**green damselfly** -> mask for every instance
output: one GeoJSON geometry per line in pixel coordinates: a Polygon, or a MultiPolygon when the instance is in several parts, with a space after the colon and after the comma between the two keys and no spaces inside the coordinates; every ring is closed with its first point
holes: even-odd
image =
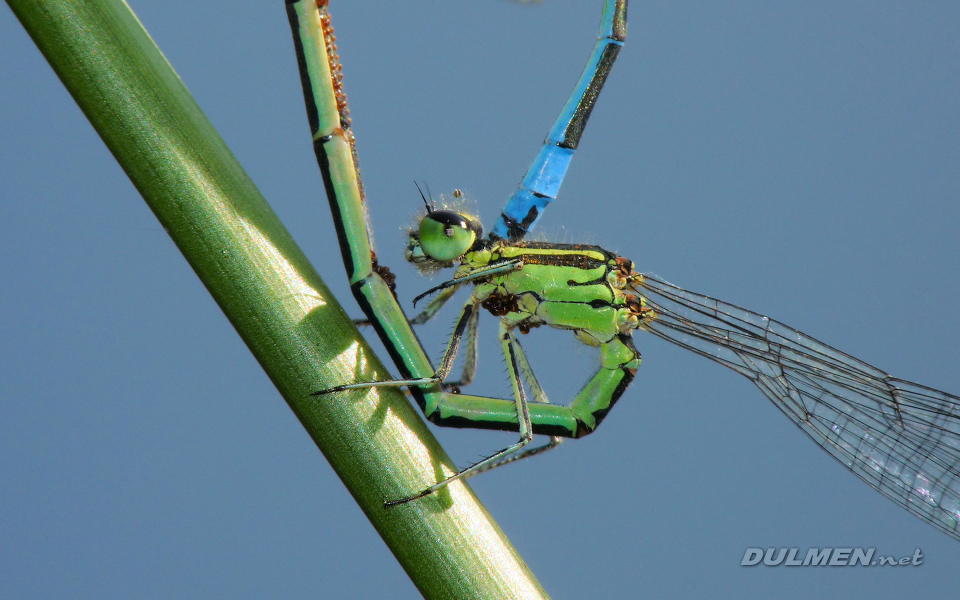
{"type": "Polygon", "coordinates": [[[767,317],[634,271],[632,262],[595,246],[523,243],[522,239],[551,198],[555,196],[590,111],[626,33],[626,1],[605,3],[599,40],[580,81],[539,154],[489,237],[485,237],[476,218],[428,204],[426,216],[411,237],[407,258],[436,266],[459,266],[454,279],[431,290],[439,295],[414,323],[430,318],[458,287],[470,282],[475,290],[464,307],[439,370],[433,369],[390,289],[390,274],[377,262],[367,224],[353,138],[325,4],[289,3],[314,142],[354,294],[396,363],[404,379],[390,382],[353,382],[324,392],[375,385],[407,386],[428,419],[438,424],[520,431],[521,441],[433,486],[387,504],[417,499],[452,481],[555,446],[560,437],[580,437],[593,431],[629,384],[639,363],[631,332],[640,328],[746,375],[806,434],[863,480],[901,506],[954,537],[960,537],[960,397],[900,380],[767,317]],[[570,406],[548,404],[514,333],[542,325],[572,330],[582,342],[601,348],[602,367],[570,406]],[[468,347],[468,376],[476,341],[477,316],[481,306],[501,318],[500,337],[514,389],[514,400],[462,395],[444,382],[462,339],[468,347]],[[551,436],[549,444],[529,450],[524,447],[535,433],[551,436]],[[535,402],[527,402],[523,380],[532,390],[535,402]]]}

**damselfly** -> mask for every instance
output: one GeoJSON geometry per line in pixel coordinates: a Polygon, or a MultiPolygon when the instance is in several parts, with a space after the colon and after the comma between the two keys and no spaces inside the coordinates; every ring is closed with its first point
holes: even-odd
{"type": "Polygon", "coordinates": [[[579,81],[542,148],[490,234],[485,237],[476,217],[427,205],[427,213],[410,237],[407,259],[436,268],[458,266],[453,279],[430,290],[439,294],[423,313],[409,322],[392,294],[392,274],[377,262],[367,224],[363,193],[340,70],[325,4],[297,2],[288,5],[314,140],[352,289],[401,373],[401,381],[347,383],[322,393],[359,387],[407,386],[429,420],[442,425],[520,431],[520,441],[441,482],[388,505],[420,498],[453,481],[556,446],[561,437],[578,438],[593,431],[629,385],[640,362],[631,334],[639,328],[713,360],[748,377],[803,431],[860,478],[904,508],[954,537],[960,538],[960,398],[896,378],[767,317],[634,271],[632,262],[595,246],[522,242],[549,201],[555,197],[600,89],[626,36],[626,0],[605,2],[599,39],[579,81]],[[572,331],[581,342],[600,348],[601,368],[569,406],[549,404],[515,335],[543,325],[572,331]],[[458,388],[471,378],[476,350],[478,314],[481,307],[500,317],[500,338],[514,391],[514,400],[462,395],[458,388]],[[463,308],[439,369],[434,370],[410,326],[431,318],[459,287],[470,282],[475,290],[463,308]],[[456,385],[445,381],[462,340],[469,347],[464,376],[456,385]],[[552,436],[545,446],[525,448],[535,433],[552,436]],[[530,388],[535,402],[528,403],[523,382],[530,388]]]}

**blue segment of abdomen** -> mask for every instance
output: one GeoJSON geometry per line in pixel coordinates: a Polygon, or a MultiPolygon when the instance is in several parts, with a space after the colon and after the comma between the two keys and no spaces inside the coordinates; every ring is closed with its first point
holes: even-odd
{"type": "Polygon", "coordinates": [[[512,195],[490,233],[490,237],[516,241],[521,239],[533,228],[547,204],[556,197],[592,109],[626,35],[626,0],[606,0],[598,39],[574,89],[554,123],[538,154],[523,178],[517,191],[512,195]]]}
{"type": "Polygon", "coordinates": [[[547,143],[541,149],[516,192],[512,195],[490,234],[505,239],[515,239],[517,232],[522,232],[520,237],[534,226],[545,206],[556,197],[573,154],[573,150],[547,143]]]}

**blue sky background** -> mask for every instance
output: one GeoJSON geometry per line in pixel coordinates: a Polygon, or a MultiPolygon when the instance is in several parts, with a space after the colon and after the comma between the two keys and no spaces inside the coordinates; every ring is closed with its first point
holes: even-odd
{"type": "MultiPolygon", "coordinates": [[[[0,267],[0,540],[0,597],[420,597],[11,14],[0,15],[0,267]]],[[[675,283],[768,314],[901,377],[958,394],[960,210],[960,5],[954,2],[633,2],[627,43],[596,109],[558,200],[541,221],[541,234],[555,241],[600,243],[675,283]]],[[[595,435],[470,482],[552,597],[796,598],[945,596],[956,591],[960,545],[871,490],[815,446],[745,380],[703,359],[638,333],[644,363],[635,382],[595,435]],[[740,568],[744,548],[753,547],[875,547],[881,555],[925,554],[923,566],[892,568],[740,568]]],[[[578,75],[595,36],[601,3],[552,0],[532,7],[493,0],[481,2],[332,3],[379,255],[399,273],[404,304],[431,285],[402,264],[403,229],[420,207],[413,180],[428,181],[435,193],[463,188],[489,224],[514,188],[578,75]]],[[[289,30],[282,3],[133,2],[131,6],[347,310],[359,314],[349,294],[310,143],[289,30]]],[[[589,374],[596,354],[566,334],[538,330],[523,341],[553,400],[567,400],[589,374]]],[[[511,435],[436,429],[437,434],[459,465],[507,445],[511,435]]],[[[509,394],[490,317],[476,392],[509,394]]],[[[456,312],[447,310],[422,335],[430,356],[439,357],[456,312]]]]}

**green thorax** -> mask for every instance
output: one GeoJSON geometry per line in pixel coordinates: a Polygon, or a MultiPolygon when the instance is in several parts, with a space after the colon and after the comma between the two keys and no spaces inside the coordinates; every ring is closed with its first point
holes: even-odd
{"type": "Polygon", "coordinates": [[[522,269],[492,275],[476,280],[475,298],[482,301],[482,306],[524,331],[541,325],[596,333],[598,339],[605,339],[621,330],[621,314],[626,308],[627,296],[623,291],[633,273],[633,263],[598,246],[526,242],[514,245],[500,241],[480,244],[462,257],[455,279],[506,263],[522,261],[522,269]]]}

